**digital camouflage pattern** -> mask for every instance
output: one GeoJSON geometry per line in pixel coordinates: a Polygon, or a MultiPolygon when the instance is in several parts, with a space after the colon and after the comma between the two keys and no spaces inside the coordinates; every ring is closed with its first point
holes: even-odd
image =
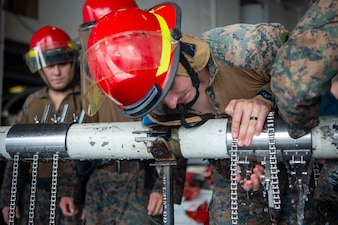
{"type": "MultiPolygon", "coordinates": [[[[261,88],[269,92],[269,86],[270,76],[269,72],[277,52],[286,40],[288,33],[282,24],[271,24],[265,23],[256,25],[242,24],[232,25],[213,29],[201,35],[202,39],[206,41],[210,47],[211,51],[211,57],[209,61],[208,66],[213,82],[207,92],[213,105],[220,105],[219,113],[223,111],[229,100],[239,98],[252,98],[261,88]],[[250,49],[245,52],[245,48],[250,49]]],[[[210,160],[214,188],[209,210],[210,212],[210,224],[232,224],[231,220],[230,195],[230,159],[223,159],[221,160],[210,160]]],[[[246,191],[239,186],[238,191],[239,208],[238,209],[239,218],[238,223],[240,225],[250,224],[257,225],[263,225],[271,224],[267,201],[263,197],[262,189],[249,195],[246,191]]]]}
{"type": "MultiPolygon", "coordinates": [[[[147,207],[150,193],[152,190],[147,188],[144,170],[140,170],[136,167],[129,173],[115,173],[111,171],[98,168],[94,170],[89,178],[86,189],[91,191],[86,196],[85,202],[86,218],[86,224],[90,225],[105,224],[123,225],[144,224],[154,225],[161,224],[162,218],[161,216],[153,218],[147,214],[147,207]]],[[[139,162],[132,162],[135,165],[139,162]]]]}
{"type": "MultiPolygon", "coordinates": [[[[138,224],[162,224],[162,216],[151,217],[147,215],[147,206],[151,192],[157,192],[162,194],[163,178],[159,177],[155,167],[150,165],[155,162],[152,160],[134,160],[129,163],[133,168],[130,172],[122,173],[118,173],[113,169],[115,160],[113,160],[111,164],[107,163],[105,167],[100,167],[98,163],[91,172],[87,175],[88,183],[83,185],[84,180],[75,173],[77,169],[74,164],[65,168],[62,177],[62,181],[64,189],[62,196],[73,196],[72,190],[76,187],[86,185],[85,203],[86,213],[86,225],[109,224],[131,225],[138,224]]],[[[174,192],[174,202],[180,205],[182,197],[185,179],[186,163],[186,159],[177,159],[177,166],[173,166],[174,192]]],[[[118,122],[136,121],[124,117],[118,113],[113,103],[109,98],[105,98],[105,102],[96,115],[96,121],[103,122],[118,122]]]]}
{"type": "MultiPolygon", "coordinates": [[[[273,58],[286,39],[288,33],[282,24],[268,24],[267,23],[258,25],[242,24],[232,25],[213,29],[201,35],[200,40],[206,41],[211,50],[204,53],[210,56],[207,64],[210,74],[210,86],[206,91],[208,97],[215,110],[215,117],[218,118],[224,117],[224,109],[231,99],[242,98],[252,98],[262,88],[268,91],[269,87],[270,76],[269,71],[274,60],[273,58]],[[252,51],[243,51],[247,47],[252,51]]],[[[230,159],[220,159],[218,160],[210,160],[212,177],[215,184],[209,210],[210,218],[210,224],[232,224],[231,218],[230,197],[230,184],[229,169],[230,159]]],[[[267,209],[267,202],[262,198],[263,194],[262,190],[255,192],[252,196],[248,197],[248,193],[239,186],[239,225],[249,224],[258,225],[265,225],[270,224],[270,218],[267,209]]],[[[176,109],[171,110],[167,107],[152,112],[152,116],[156,117],[154,113],[159,112],[158,117],[162,117],[161,122],[167,117],[167,121],[171,121],[175,114],[179,116],[181,112],[176,109]]],[[[195,60],[199,61],[198,57],[206,57],[202,53],[191,52],[185,57],[192,57],[187,59],[190,64],[195,60]]],[[[191,46],[191,51],[198,51],[193,45],[199,41],[194,39],[193,42],[188,42],[191,46]]],[[[188,114],[201,115],[192,110],[188,114]]],[[[179,124],[173,123],[174,126],[179,124]]]]}
{"type": "Polygon", "coordinates": [[[319,119],[320,96],[328,92],[330,88],[331,79],[337,74],[338,70],[338,0],[316,0],[298,23],[292,32],[288,41],[279,52],[272,70],[271,88],[276,98],[280,116],[289,124],[289,133],[291,137],[296,138],[300,137],[310,132],[312,128],[318,125],[319,119]]]}
{"type": "MultiPolygon", "coordinates": [[[[227,171],[226,173],[221,173],[217,171],[220,170],[214,167],[219,163],[224,163],[225,161],[217,160],[216,162],[210,161],[211,165],[212,177],[214,185],[211,201],[209,205],[209,216],[210,214],[209,223],[212,225],[222,224],[225,225],[232,225],[231,214],[231,203],[230,180],[230,161],[227,166],[223,164],[223,169],[227,171]]],[[[264,200],[262,192],[262,187],[260,190],[253,192],[248,192],[243,189],[238,184],[238,224],[247,225],[245,224],[256,225],[266,225],[271,224],[269,215],[268,210],[268,204],[266,200],[264,200]]]]}
{"type": "MultiPolygon", "coordinates": [[[[50,210],[52,164],[51,162],[39,162],[37,179],[37,183],[35,207],[34,224],[49,224],[49,216],[50,210]]],[[[29,200],[31,192],[31,163],[21,161],[19,164],[17,199],[17,204],[21,213],[21,218],[16,222],[19,224],[27,224],[29,204],[29,200]]],[[[17,123],[27,123],[31,124],[35,123],[34,118],[36,116],[41,119],[46,105],[53,104],[47,93],[47,88],[45,87],[29,95],[23,106],[21,114],[19,115],[17,123]]],[[[81,105],[80,90],[79,86],[74,86],[73,91],[64,98],[58,111],[53,108],[46,123],[55,123],[50,120],[54,114],[58,116],[62,116],[62,111],[65,104],[69,104],[69,110],[65,121],[71,123],[73,120],[73,113],[78,116],[81,114],[81,105]]],[[[12,167],[13,161],[9,160],[6,165],[6,169],[3,182],[1,189],[0,207],[9,206],[10,204],[10,198],[12,175],[12,167]]],[[[55,218],[56,225],[77,225],[82,223],[79,215],[72,217],[64,218],[61,212],[57,206],[55,218]]],[[[61,175],[65,164],[70,163],[70,161],[60,162],[58,168],[58,179],[61,175]]],[[[58,185],[57,198],[59,201],[59,190],[63,188],[61,185],[58,185]]],[[[58,206],[58,200],[55,204],[58,206]]],[[[72,193],[77,193],[73,191],[72,193]]]]}
{"type": "Polygon", "coordinates": [[[224,27],[215,28],[202,34],[200,37],[208,43],[213,59],[216,60],[221,61],[233,67],[245,69],[260,70],[270,73],[273,64],[278,50],[285,42],[288,39],[289,33],[281,23],[260,23],[258,24],[235,24],[224,27]]]}
{"type": "MultiPolygon", "coordinates": [[[[312,198],[314,187],[314,177],[312,173],[309,181],[307,181],[307,176],[299,177],[290,174],[290,166],[286,167],[284,163],[280,163],[278,168],[279,170],[279,179],[281,198],[281,209],[277,217],[278,225],[300,224],[309,225],[323,225],[325,224],[320,216],[318,209],[317,202],[312,198]],[[305,187],[309,187],[308,193],[303,195],[304,204],[304,208],[300,207],[298,211],[298,207],[303,202],[299,198],[299,194],[301,194],[306,182],[310,183],[305,187]],[[299,187],[298,178],[302,180],[304,186],[302,188],[300,193],[299,187]]],[[[298,169],[303,169],[301,168],[295,168],[298,169]]]]}

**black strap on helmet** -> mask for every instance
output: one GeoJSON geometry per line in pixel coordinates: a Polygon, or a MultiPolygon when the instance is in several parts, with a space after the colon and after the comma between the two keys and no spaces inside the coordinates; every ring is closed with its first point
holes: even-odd
{"type": "Polygon", "coordinates": [[[179,109],[181,115],[180,116],[180,120],[183,127],[187,128],[191,128],[196,127],[202,125],[208,120],[215,117],[213,114],[208,114],[200,121],[193,124],[191,124],[187,123],[185,116],[188,110],[192,109],[191,108],[197,100],[199,96],[199,90],[198,90],[200,83],[200,81],[197,74],[193,68],[192,70],[192,68],[185,57],[181,51],[180,56],[180,62],[186,70],[190,77],[192,81],[192,85],[194,86],[196,90],[196,94],[193,100],[179,109]]]}

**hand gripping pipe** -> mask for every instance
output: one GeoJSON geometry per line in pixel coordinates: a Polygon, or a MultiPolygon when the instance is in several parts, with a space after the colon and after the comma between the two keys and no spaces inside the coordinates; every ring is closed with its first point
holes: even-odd
{"type": "MultiPolygon", "coordinates": [[[[30,159],[37,151],[42,158],[52,158],[53,153],[58,152],[61,158],[80,159],[147,159],[154,158],[154,152],[161,156],[161,149],[150,150],[153,142],[157,140],[158,136],[164,136],[170,150],[176,157],[193,158],[229,158],[229,151],[232,140],[230,131],[231,123],[230,119],[211,119],[202,126],[188,129],[181,127],[173,127],[147,128],[142,126],[140,122],[127,122],[71,124],[31,124],[0,127],[0,156],[4,159],[12,159],[15,154],[19,153],[21,157],[30,159]]],[[[320,117],[320,123],[317,127],[313,128],[311,133],[298,139],[293,139],[288,135],[286,123],[277,116],[275,120],[275,135],[278,157],[287,157],[303,155],[318,158],[338,158],[338,116],[330,116],[328,117],[320,117]]],[[[265,125],[261,136],[255,136],[252,143],[249,147],[239,148],[239,154],[255,157],[259,161],[259,157],[264,157],[268,149],[268,133],[265,125]]]]}

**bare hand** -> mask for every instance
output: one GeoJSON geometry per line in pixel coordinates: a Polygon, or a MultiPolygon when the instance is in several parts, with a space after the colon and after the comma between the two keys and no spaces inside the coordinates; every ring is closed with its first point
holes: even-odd
{"type": "MultiPolygon", "coordinates": [[[[9,217],[10,207],[8,206],[6,206],[2,208],[2,212],[4,220],[6,224],[9,224],[9,217]]],[[[19,209],[17,206],[16,208],[15,215],[16,213],[15,217],[19,219],[21,217],[20,214],[19,209]]]]}
{"type": "Polygon", "coordinates": [[[237,179],[238,183],[242,184],[242,188],[247,191],[254,190],[252,191],[257,191],[260,189],[261,183],[261,178],[264,173],[264,167],[260,164],[256,164],[254,167],[252,172],[254,172],[250,175],[250,179],[244,181],[240,175],[238,175],[237,179]]]}
{"type": "Polygon", "coordinates": [[[148,206],[147,208],[148,210],[148,215],[155,216],[155,215],[159,215],[163,213],[163,199],[162,194],[161,194],[157,192],[153,192],[150,194],[148,206]]]}
{"type": "Polygon", "coordinates": [[[74,200],[72,197],[61,197],[60,201],[59,206],[62,211],[62,213],[66,216],[73,216],[77,214],[78,213],[78,209],[75,207],[74,200]]]}
{"type": "Polygon", "coordinates": [[[273,103],[259,95],[253,98],[249,99],[234,99],[229,102],[225,109],[225,113],[226,113],[232,117],[231,131],[233,138],[238,138],[238,146],[249,146],[251,143],[254,135],[258,136],[262,131],[265,121],[269,112],[273,108],[273,103]]]}
{"type": "Polygon", "coordinates": [[[81,216],[81,220],[85,220],[86,211],[85,208],[83,208],[81,216]]]}

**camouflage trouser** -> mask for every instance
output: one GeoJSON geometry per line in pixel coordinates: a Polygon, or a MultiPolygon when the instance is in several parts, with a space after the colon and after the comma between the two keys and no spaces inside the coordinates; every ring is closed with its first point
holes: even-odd
{"type": "Polygon", "coordinates": [[[114,225],[157,224],[152,221],[154,221],[152,217],[147,215],[147,208],[150,192],[144,188],[145,175],[144,170],[140,170],[134,173],[115,173],[110,171],[99,169],[95,169],[88,180],[85,203],[86,215],[86,225],[114,225]]]}
{"type": "MultiPolygon", "coordinates": [[[[34,225],[44,225],[49,224],[50,212],[50,207],[51,191],[40,188],[37,188],[36,193],[35,209],[34,218],[34,225]]],[[[14,224],[21,225],[27,225],[29,216],[29,207],[31,188],[30,184],[26,184],[23,190],[23,194],[20,201],[19,206],[20,214],[21,218],[14,224]]],[[[75,217],[64,217],[58,205],[57,201],[55,211],[55,225],[82,225],[82,220],[80,219],[81,213],[80,213],[75,217]]]]}
{"type": "MultiPolygon", "coordinates": [[[[278,224],[281,225],[297,224],[312,225],[318,225],[322,224],[319,213],[317,203],[313,198],[313,194],[314,180],[312,175],[310,180],[310,184],[308,185],[310,193],[304,196],[303,191],[299,192],[299,188],[295,176],[292,176],[286,172],[285,166],[282,167],[279,167],[279,177],[281,196],[281,211],[278,218],[278,224]],[[297,207],[302,206],[300,205],[304,204],[304,208],[300,207],[300,208],[297,212],[297,207]],[[299,194],[303,196],[300,201],[299,194]],[[305,217],[302,219],[303,215],[305,217]],[[303,203],[302,198],[304,201],[303,203]],[[301,223],[299,222],[304,221],[301,223]]],[[[302,177],[302,182],[305,182],[306,177],[302,177]]]]}
{"type": "Polygon", "coordinates": [[[326,160],[322,168],[318,182],[318,185],[315,190],[314,198],[317,202],[320,214],[323,219],[329,224],[336,224],[338,220],[338,206],[337,208],[338,202],[338,160],[326,160]]]}
{"type": "Polygon", "coordinates": [[[334,225],[338,224],[338,210],[337,206],[338,198],[338,191],[337,187],[338,181],[338,164],[336,160],[327,160],[320,173],[317,187],[315,187],[313,173],[311,177],[309,187],[309,193],[302,198],[306,200],[304,203],[304,211],[300,210],[297,214],[297,207],[303,202],[299,202],[299,190],[295,181],[295,177],[292,177],[291,183],[291,187],[288,185],[282,185],[282,208],[279,219],[279,225],[300,224],[301,220],[303,225],[334,225]],[[304,218],[300,220],[297,216],[304,217],[304,218]]]}
{"type": "MultiPolygon", "coordinates": [[[[230,183],[229,179],[224,178],[215,168],[214,166],[211,166],[212,174],[212,178],[214,182],[214,187],[211,201],[209,207],[210,221],[210,225],[232,225],[231,216],[231,208],[230,187],[230,183]]],[[[247,192],[238,185],[238,213],[239,217],[238,222],[239,225],[244,225],[248,224],[253,225],[266,225],[270,224],[269,213],[268,215],[267,208],[268,204],[267,203],[262,196],[263,196],[262,190],[255,192],[247,192]]]]}

